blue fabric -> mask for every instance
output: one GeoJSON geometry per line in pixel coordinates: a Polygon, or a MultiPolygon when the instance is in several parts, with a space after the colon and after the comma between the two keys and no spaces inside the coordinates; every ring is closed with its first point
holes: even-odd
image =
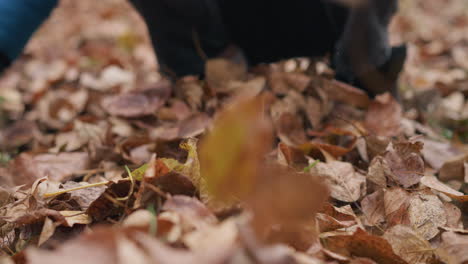
{"type": "Polygon", "coordinates": [[[31,36],[48,16],[57,4],[58,0],[0,0],[0,52],[4,54],[12,61],[21,53],[31,36]]]}

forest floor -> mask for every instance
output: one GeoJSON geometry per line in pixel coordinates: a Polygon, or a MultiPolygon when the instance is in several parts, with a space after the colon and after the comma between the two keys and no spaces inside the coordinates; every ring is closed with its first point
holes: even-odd
{"type": "Polygon", "coordinates": [[[0,78],[0,263],[63,264],[225,263],[300,264],[343,263],[361,264],[382,263],[468,263],[468,5],[466,0],[401,0],[401,12],[394,19],[391,28],[393,44],[408,43],[409,55],[399,83],[402,99],[399,103],[387,93],[371,99],[361,90],[335,80],[325,60],[293,59],[249,70],[221,59],[211,60],[204,81],[188,76],[172,84],[161,76],[143,22],[124,0],[65,0],[29,44],[24,55],[0,78]]]}

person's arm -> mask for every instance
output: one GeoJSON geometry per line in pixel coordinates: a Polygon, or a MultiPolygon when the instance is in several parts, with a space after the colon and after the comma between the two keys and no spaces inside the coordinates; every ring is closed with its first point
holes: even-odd
{"type": "Polygon", "coordinates": [[[13,61],[19,56],[32,35],[49,15],[57,4],[58,0],[0,0],[0,73],[13,61]]]}

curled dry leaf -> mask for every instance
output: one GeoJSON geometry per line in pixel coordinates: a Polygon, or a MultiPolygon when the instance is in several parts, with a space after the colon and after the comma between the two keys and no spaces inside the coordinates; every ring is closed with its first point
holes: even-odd
{"type": "Polygon", "coordinates": [[[345,202],[356,202],[366,191],[366,177],[355,171],[351,163],[336,161],[325,163],[320,162],[311,170],[325,180],[330,189],[331,197],[337,200],[345,202]]]}
{"type": "Polygon", "coordinates": [[[76,117],[85,107],[88,100],[88,91],[83,89],[75,90],[74,88],[71,92],[63,89],[48,92],[45,97],[38,102],[38,113],[40,121],[52,128],[58,129],[61,128],[69,122],[76,118],[76,117]]]}
{"type": "Polygon", "coordinates": [[[317,137],[314,140],[301,145],[300,147],[305,153],[309,153],[313,148],[317,148],[325,151],[333,156],[333,157],[338,158],[344,156],[355,148],[357,141],[357,136],[353,132],[343,129],[335,127],[329,127],[322,132],[315,132],[311,131],[307,134],[317,137]]]}
{"type": "Polygon", "coordinates": [[[358,225],[358,219],[349,205],[342,207],[338,208],[333,206],[327,203],[317,215],[317,220],[319,227],[321,233],[335,230],[343,228],[349,228],[358,225]]]}

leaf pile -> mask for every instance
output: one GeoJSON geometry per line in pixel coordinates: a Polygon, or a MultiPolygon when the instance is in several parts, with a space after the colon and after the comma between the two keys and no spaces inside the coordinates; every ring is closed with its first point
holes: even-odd
{"type": "Polygon", "coordinates": [[[404,102],[399,102],[386,93],[371,99],[361,90],[333,79],[333,72],[324,60],[293,59],[250,69],[226,58],[207,61],[205,80],[189,75],[172,83],[156,73],[157,66],[141,21],[123,1],[70,1],[63,1],[49,23],[41,30],[28,47],[27,52],[0,80],[0,243],[2,263],[181,263],[262,263],[266,264],[385,263],[468,263],[468,149],[464,143],[467,135],[466,64],[462,59],[466,43],[468,14],[464,0],[448,0],[442,5],[436,0],[401,1],[401,10],[392,27],[394,41],[409,41],[410,54],[401,82],[404,102]],[[434,11],[440,18],[433,20],[434,11]]]}

